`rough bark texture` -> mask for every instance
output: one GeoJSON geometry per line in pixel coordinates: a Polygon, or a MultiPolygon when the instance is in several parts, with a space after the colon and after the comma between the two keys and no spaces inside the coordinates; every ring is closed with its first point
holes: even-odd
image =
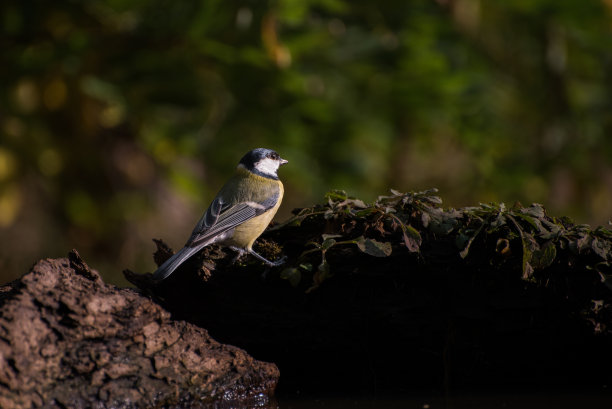
{"type": "Polygon", "coordinates": [[[274,392],[279,373],[275,365],[254,360],[241,349],[215,342],[205,330],[183,321],[173,321],[168,312],[135,290],[105,284],[96,271],[90,269],[78,256],[75,251],[66,259],[48,259],[39,261],[27,275],[0,289],[0,408],[54,407],[65,408],[207,407],[222,402],[267,402],[274,392]]]}

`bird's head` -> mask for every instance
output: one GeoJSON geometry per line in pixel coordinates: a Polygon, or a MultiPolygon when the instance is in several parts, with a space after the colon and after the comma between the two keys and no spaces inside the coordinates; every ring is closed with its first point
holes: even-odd
{"type": "Polygon", "coordinates": [[[245,154],[240,161],[238,166],[243,167],[256,174],[269,178],[278,179],[277,171],[280,166],[288,162],[287,160],[281,158],[279,154],[273,150],[262,148],[256,148],[245,154]]]}

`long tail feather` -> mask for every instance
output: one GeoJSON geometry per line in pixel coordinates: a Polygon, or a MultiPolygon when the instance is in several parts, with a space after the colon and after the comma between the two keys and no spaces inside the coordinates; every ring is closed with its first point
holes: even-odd
{"type": "Polygon", "coordinates": [[[153,279],[156,281],[161,281],[165,279],[169,276],[185,261],[204,247],[205,246],[197,246],[195,247],[184,247],[172,256],[161,265],[153,274],[153,279]]]}

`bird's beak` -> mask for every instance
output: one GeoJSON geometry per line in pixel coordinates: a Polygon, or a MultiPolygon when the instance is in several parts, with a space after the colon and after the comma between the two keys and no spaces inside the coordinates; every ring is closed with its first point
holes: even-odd
{"type": "Polygon", "coordinates": [[[288,160],[287,160],[280,158],[279,163],[280,161],[280,165],[284,165],[284,164],[288,163],[288,160]]]}

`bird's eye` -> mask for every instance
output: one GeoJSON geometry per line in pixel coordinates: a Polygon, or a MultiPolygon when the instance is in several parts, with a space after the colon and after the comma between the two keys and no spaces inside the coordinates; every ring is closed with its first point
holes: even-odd
{"type": "Polygon", "coordinates": [[[273,152],[268,156],[272,159],[277,160],[280,158],[278,154],[279,153],[273,152]]]}

